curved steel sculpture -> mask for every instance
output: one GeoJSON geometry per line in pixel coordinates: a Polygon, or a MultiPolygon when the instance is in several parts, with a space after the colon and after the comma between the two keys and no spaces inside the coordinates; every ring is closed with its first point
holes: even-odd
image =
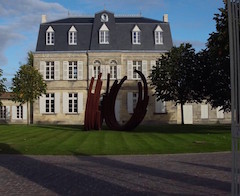
{"type": "Polygon", "coordinates": [[[92,92],[94,80],[94,77],[91,78],[90,86],[89,86],[87,99],[85,112],[84,127],[85,130],[92,130],[90,129],[100,130],[101,128],[102,123],[101,116],[101,112],[99,109],[100,95],[102,86],[102,82],[101,78],[102,74],[100,73],[98,76],[97,82],[96,84],[95,91],[93,94],[92,92]]]}
{"type": "Polygon", "coordinates": [[[135,71],[141,78],[143,82],[144,86],[143,87],[141,82],[138,82],[138,101],[135,109],[133,114],[127,123],[123,125],[120,125],[118,121],[116,120],[115,111],[115,103],[117,95],[122,85],[127,78],[126,76],[122,78],[119,84],[117,80],[116,79],[112,86],[109,92],[110,73],[109,75],[108,73],[107,82],[107,88],[106,93],[103,97],[102,110],[102,114],[108,127],[113,130],[124,131],[128,131],[132,130],[138,126],[142,121],[147,111],[147,107],[149,99],[148,92],[147,82],[145,76],[140,71],[136,70],[135,71]],[[144,90],[144,94],[142,93],[144,90]]]}

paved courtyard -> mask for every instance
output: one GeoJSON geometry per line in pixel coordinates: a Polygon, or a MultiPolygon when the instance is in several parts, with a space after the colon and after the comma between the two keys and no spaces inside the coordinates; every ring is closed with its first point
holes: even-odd
{"type": "Polygon", "coordinates": [[[122,156],[34,156],[12,155],[0,155],[0,195],[91,195],[186,195],[230,195],[231,179],[231,153],[226,152],[224,153],[188,154],[168,155],[122,156]]]}

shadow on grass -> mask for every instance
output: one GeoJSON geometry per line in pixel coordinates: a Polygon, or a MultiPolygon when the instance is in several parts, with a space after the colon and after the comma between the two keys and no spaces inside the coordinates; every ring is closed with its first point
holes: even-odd
{"type": "Polygon", "coordinates": [[[193,133],[202,134],[208,134],[208,133],[212,134],[227,133],[231,133],[231,125],[174,125],[170,124],[172,125],[168,125],[150,126],[151,125],[147,126],[143,125],[138,127],[134,130],[131,132],[136,132],[136,133],[140,132],[144,132],[163,133],[170,133],[168,134],[174,133],[172,134],[181,133],[186,133],[195,134],[193,133]]]}
{"type": "MultiPolygon", "coordinates": [[[[190,134],[194,133],[201,134],[209,134],[230,133],[231,131],[231,126],[229,125],[166,125],[152,126],[140,125],[134,130],[129,131],[125,131],[123,132],[143,133],[143,132],[150,133],[167,133],[169,134],[174,133],[172,134],[181,133],[190,133],[190,134]]],[[[35,127],[44,128],[51,130],[60,130],[79,131],[84,131],[84,126],[82,125],[34,125],[35,127]]],[[[107,126],[103,126],[101,131],[116,131],[114,130],[110,130],[107,126]]],[[[91,130],[88,132],[94,131],[98,131],[96,130],[91,130]]]]}

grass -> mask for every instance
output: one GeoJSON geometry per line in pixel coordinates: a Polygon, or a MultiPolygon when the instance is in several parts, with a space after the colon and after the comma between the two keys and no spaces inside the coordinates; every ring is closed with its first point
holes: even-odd
{"type": "Polygon", "coordinates": [[[0,154],[32,154],[36,155],[40,154],[45,155],[100,155],[139,154],[155,154],[178,153],[191,153],[206,152],[229,151],[231,150],[231,138],[230,125],[174,125],[148,126],[141,126],[132,132],[118,132],[105,129],[101,131],[83,131],[83,126],[63,125],[33,125],[29,126],[23,125],[0,125],[0,154]]]}

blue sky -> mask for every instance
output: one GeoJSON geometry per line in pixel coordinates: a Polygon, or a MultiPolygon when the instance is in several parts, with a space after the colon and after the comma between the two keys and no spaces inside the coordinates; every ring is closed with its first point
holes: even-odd
{"type": "Polygon", "coordinates": [[[0,0],[0,68],[7,79],[6,85],[11,87],[11,80],[21,64],[26,63],[27,53],[29,50],[35,51],[38,32],[42,14],[46,14],[48,21],[67,17],[68,13],[75,16],[80,15],[94,15],[95,13],[104,9],[108,10],[116,14],[138,14],[141,12],[142,16],[160,20],[162,20],[163,14],[168,14],[174,45],[178,46],[181,42],[190,42],[197,51],[198,51],[204,48],[210,33],[215,31],[215,22],[213,19],[214,14],[219,12],[218,8],[223,7],[224,5],[222,0],[100,0],[16,0],[0,0]]]}

